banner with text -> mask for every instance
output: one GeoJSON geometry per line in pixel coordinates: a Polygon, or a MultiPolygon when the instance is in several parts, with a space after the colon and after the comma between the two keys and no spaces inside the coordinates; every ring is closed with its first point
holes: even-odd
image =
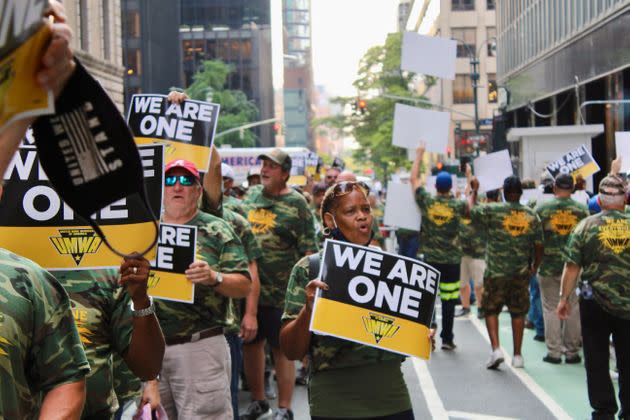
{"type": "Polygon", "coordinates": [[[546,169],[554,179],[559,173],[571,174],[574,178],[578,175],[580,175],[585,179],[596,173],[601,169],[590,153],[586,145],[582,145],[577,149],[567,153],[557,160],[547,165],[546,169]]]}
{"type": "Polygon", "coordinates": [[[159,299],[190,303],[194,302],[194,284],[187,279],[184,273],[195,260],[196,250],[197,226],[167,224],[161,223],[155,264],[150,273],[148,285],[148,294],[159,299]]]}
{"type": "Polygon", "coordinates": [[[165,163],[177,159],[185,159],[194,163],[198,170],[205,172],[209,166],[210,154],[219,114],[220,106],[217,104],[192,100],[187,100],[180,104],[167,102],[166,95],[148,94],[132,95],[127,120],[128,124],[135,138],[136,144],[161,143],[166,144],[165,155],[165,163]]]}
{"type": "MultiPolygon", "coordinates": [[[[34,261],[49,270],[62,269],[84,269],[114,267],[120,267],[120,257],[102,244],[102,240],[86,222],[75,215],[71,208],[63,202],[52,187],[40,165],[37,153],[31,136],[27,136],[9,164],[4,177],[5,183],[3,198],[0,202],[0,246],[34,261]]],[[[107,206],[91,217],[99,224],[111,244],[120,249],[141,251],[147,245],[147,238],[155,237],[155,222],[136,194],[107,206]]],[[[144,171],[145,185],[150,206],[155,215],[161,214],[163,181],[163,145],[143,145],[139,150],[144,171]]],[[[150,260],[156,257],[156,247],[144,257],[150,260]]]]}
{"type": "Polygon", "coordinates": [[[401,354],[429,359],[431,348],[429,330],[437,292],[439,288],[440,273],[437,269],[417,260],[371,248],[338,241],[326,240],[324,247],[320,277],[330,288],[326,291],[320,290],[316,297],[310,330],[316,333],[329,335],[401,354]]]}
{"type": "Polygon", "coordinates": [[[0,61],[0,132],[10,124],[20,119],[54,113],[54,101],[52,92],[43,90],[36,81],[36,74],[41,67],[41,61],[46,45],[50,42],[51,33],[50,28],[43,24],[43,17],[47,2],[26,2],[22,0],[8,0],[0,2],[0,61]]]}

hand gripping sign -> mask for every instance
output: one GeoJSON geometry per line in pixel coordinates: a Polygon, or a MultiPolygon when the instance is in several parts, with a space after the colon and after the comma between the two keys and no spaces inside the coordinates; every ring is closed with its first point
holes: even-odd
{"type": "MultiPolygon", "coordinates": [[[[120,257],[103,244],[102,238],[64,202],[53,188],[40,163],[38,152],[31,143],[33,138],[28,137],[10,162],[4,177],[6,183],[0,205],[0,246],[35,261],[48,270],[62,269],[120,267],[120,257]]],[[[146,210],[139,195],[131,195],[103,208],[91,217],[92,221],[98,222],[109,241],[115,245],[124,244],[124,248],[130,250],[142,250],[155,235],[155,220],[146,210]]],[[[154,214],[161,214],[163,175],[163,145],[148,145],[138,148],[143,168],[144,182],[150,207],[154,214]]],[[[147,259],[155,259],[156,247],[146,254],[147,259]]]]}
{"type": "Polygon", "coordinates": [[[194,284],[187,279],[184,273],[195,259],[197,230],[196,226],[170,224],[161,223],[158,244],[156,261],[149,275],[148,294],[156,298],[181,302],[194,303],[194,284]]]}
{"type": "Polygon", "coordinates": [[[6,0],[0,2],[0,132],[11,123],[17,120],[30,117],[54,113],[54,103],[52,92],[43,90],[37,83],[35,75],[40,67],[43,51],[50,39],[51,34],[50,29],[44,22],[42,18],[47,1],[25,0],[6,0]]]}
{"type": "Polygon", "coordinates": [[[164,95],[149,94],[132,96],[127,119],[130,128],[137,144],[162,143],[166,145],[165,156],[166,162],[178,159],[184,159],[193,162],[198,169],[204,172],[209,165],[211,145],[212,146],[218,118],[220,106],[216,104],[192,100],[187,100],[180,104],[170,103],[164,95]]]}
{"type": "Polygon", "coordinates": [[[429,330],[441,273],[431,266],[417,260],[385,252],[378,249],[330,240],[326,240],[319,278],[330,286],[328,291],[320,290],[316,297],[310,328],[315,333],[329,335],[401,354],[429,359],[431,347],[429,330]]]}

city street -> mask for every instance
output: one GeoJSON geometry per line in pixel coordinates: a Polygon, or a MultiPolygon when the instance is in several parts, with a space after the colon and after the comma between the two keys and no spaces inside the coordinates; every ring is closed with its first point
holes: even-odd
{"type": "MultiPolygon", "coordinates": [[[[441,351],[438,345],[429,362],[410,358],[402,365],[411,396],[416,419],[524,419],[584,419],[590,416],[586,388],[584,364],[572,365],[563,364],[553,365],[541,361],[546,351],[544,343],[534,341],[532,330],[526,330],[523,348],[525,369],[513,369],[510,364],[512,344],[508,312],[501,314],[501,339],[506,359],[498,371],[487,370],[484,366],[490,351],[484,323],[471,314],[469,318],[458,318],[455,323],[455,341],[458,347],[454,352],[441,351]]],[[[309,419],[306,387],[297,385],[293,400],[295,419],[309,419]]],[[[241,410],[245,410],[249,399],[249,393],[241,392],[241,410]]]]}

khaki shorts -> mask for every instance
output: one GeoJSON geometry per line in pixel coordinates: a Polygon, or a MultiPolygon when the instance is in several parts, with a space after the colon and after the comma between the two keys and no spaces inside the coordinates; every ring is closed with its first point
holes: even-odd
{"type": "Polygon", "coordinates": [[[482,305],[483,310],[485,315],[497,315],[501,312],[504,305],[507,305],[509,311],[514,318],[522,317],[526,315],[529,309],[530,304],[529,299],[529,280],[528,276],[517,276],[519,277],[495,278],[485,278],[482,305]]]}
{"type": "Polygon", "coordinates": [[[461,260],[460,267],[460,284],[463,285],[470,281],[471,278],[474,282],[474,285],[477,287],[483,286],[484,279],[483,276],[485,269],[486,265],[484,259],[475,259],[471,257],[467,256],[463,256],[461,260]]]}

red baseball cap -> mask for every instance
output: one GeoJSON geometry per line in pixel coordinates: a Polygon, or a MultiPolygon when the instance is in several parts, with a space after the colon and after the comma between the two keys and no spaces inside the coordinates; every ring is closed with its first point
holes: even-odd
{"type": "Polygon", "coordinates": [[[198,180],[200,180],[200,176],[195,164],[187,160],[182,159],[178,159],[169,162],[165,168],[165,174],[169,172],[171,169],[178,168],[182,168],[186,170],[198,180]]]}

